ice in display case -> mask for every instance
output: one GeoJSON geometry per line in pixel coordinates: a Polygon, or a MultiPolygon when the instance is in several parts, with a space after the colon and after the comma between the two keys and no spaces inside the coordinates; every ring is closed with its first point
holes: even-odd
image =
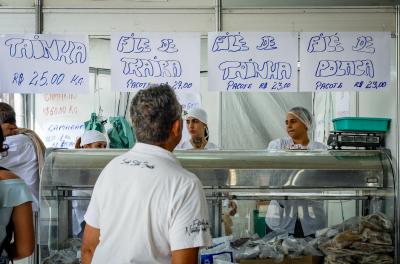
{"type": "MultiPolygon", "coordinates": [[[[323,201],[326,226],[334,226],[352,217],[381,212],[397,227],[397,219],[395,219],[395,207],[394,174],[389,153],[384,150],[349,150],[345,151],[278,151],[274,152],[258,151],[174,151],[182,166],[196,174],[200,179],[204,187],[209,207],[212,236],[219,237],[227,234],[225,214],[230,201],[237,203],[237,212],[229,218],[233,227],[228,233],[234,237],[249,237],[255,234],[262,236],[269,232],[265,225],[265,211],[271,200],[292,200],[323,201]]],[[[79,263],[80,234],[75,231],[74,221],[77,207],[83,211],[90,198],[91,191],[100,172],[112,158],[125,152],[127,150],[53,150],[47,155],[42,177],[40,191],[39,248],[40,254],[40,263],[79,263]]],[[[393,256],[397,259],[397,237],[392,237],[395,244],[393,256]]]]}

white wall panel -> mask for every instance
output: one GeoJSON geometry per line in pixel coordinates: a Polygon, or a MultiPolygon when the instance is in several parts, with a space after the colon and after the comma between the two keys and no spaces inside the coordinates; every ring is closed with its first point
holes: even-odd
{"type": "Polygon", "coordinates": [[[342,6],[392,6],[396,4],[396,0],[278,0],[280,1],[272,0],[253,0],[249,1],[237,0],[222,0],[223,6],[236,7],[291,7],[295,6],[302,7],[327,7],[327,8],[335,6],[335,7],[342,6]]]}
{"type": "Polygon", "coordinates": [[[109,0],[98,1],[78,0],[67,1],[55,0],[46,0],[44,3],[44,32],[48,33],[53,32],[85,32],[91,35],[107,35],[111,32],[120,31],[184,31],[207,32],[215,29],[214,0],[208,0],[204,1],[196,0],[175,0],[127,1],[119,0],[115,1],[109,0]]]}
{"type": "Polygon", "coordinates": [[[111,9],[116,8],[182,8],[206,8],[214,5],[215,0],[44,0],[44,8],[84,8],[88,9],[93,8],[107,8],[111,9]]]}
{"type": "Polygon", "coordinates": [[[155,32],[177,31],[184,32],[206,32],[214,29],[214,15],[206,10],[204,13],[194,12],[183,13],[173,12],[150,12],[150,9],[145,12],[137,13],[122,13],[86,12],[45,12],[43,33],[84,32],[90,35],[108,35],[112,32],[138,31],[155,32]],[[82,19],[84,16],[84,22],[82,19]]]}
{"type": "Polygon", "coordinates": [[[35,0],[0,0],[0,34],[5,33],[35,33],[35,10],[34,6],[35,0]]]}
{"type": "Polygon", "coordinates": [[[225,31],[233,31],[237,30],[246,31],[339,31],[389,31],[394,32],[395,26],[395,17],[393,9],[385,9],[371,9],[239,9],[225,10],[223,14],[222,24],[225,31]]]}
{"type": "Polygon", "coordinates": [[[27,7],[29,8],[34,6],[35,0],[0,0],[0,5],[3,9],[5,7],[10,8],[23,7],[27,7]]]}
{"type": "Polygon", "coordinates": [[[0,8],[0,34],[5,33],[35,33],[35,18],[33,9],[4,9],[0,8]]]}

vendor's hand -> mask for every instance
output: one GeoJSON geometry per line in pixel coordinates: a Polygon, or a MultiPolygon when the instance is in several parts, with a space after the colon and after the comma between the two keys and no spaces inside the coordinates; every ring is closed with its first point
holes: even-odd
{"type": "Polygon", "coordinates": [[[2,125],[1,123],[1,128],[3,132],[3,136],[5,137],[15,135],[17,134],[17,129],[18,129],[16,125],[15,124],[7,123],[3,123],[2,125]]]}

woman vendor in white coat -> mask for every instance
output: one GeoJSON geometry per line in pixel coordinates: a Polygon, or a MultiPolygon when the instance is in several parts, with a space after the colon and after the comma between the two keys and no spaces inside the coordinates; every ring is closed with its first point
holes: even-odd
{"type": "MultiPolygon", "coordinates": [[[[106,136],[102,133],[98,131],[94,130],[86,130],[82,136],[82,137],[78,139],[75,145],[75,148],[90,149],[101,149],[106,148],[107,144],[107,140],[106,136]]],[[[75,236],[81,237],[83,230],[83,226],[85,225],[84,220],[84,216],[90,201],[88,200],[72,200],[73,216],[73,232],[75,236]]],[[[73,195],[77,196],[82,195],[86,196],[91,193],[87,191],[72,191],[73,195]]],[[[82,172],[81,177],[85,177],[85,173],[82,172]]]]}
{"type": "MultiPolygon", "coordinates": [[[[213,143],[209,141],[208,120],[206,111],[201,108],[191,108],[184,117],[184,119],[186,122],[186,127],[189,134],[190,138],[181,142],[177,145],[176,149],[185,150],[210,150],[217,149],[217,146],[213,143]]],[[[229,202],[229,212],[224,212],[224,217],[223,215],[225,230],[225,234],[229,236],[232,232],[232,223],[231,216],[234,216],[236,213],[237,206],[235,201],[226,200],[227,206],[229,202]]],[[[209,210],[209,216],[213,215],[212,210],[209,210]]]]}
{"type": "MultiPolygon", "coordinates": [[[[269,205],[266,216],[266,223],[269,228],[273,230],[285,230],[290,234],[296,237],[301,237],[314,236],[316,231],[325,227],[326,223],[324,210],[322,201],[298,200],[272,200],[269,205]]],[[[312,116],[308,110],[302,107],[294,107],[287,112],[286,119],[286,129],[288,136],[271,141],[268,146],[268,151],[275,150],[326,150],[327,146],[323,143],[311,141],[308,135],[312,130],[313,124],[313,120],[312,116]]]]}
{"type": "Polygon", "coordinates": [[[176,149],[217,149],[217,146],[213,143],[209,141],[209,134],[207,122],[207,115],[206,111],[200,108],[191,108],[188,112],[185,118],[186,122],[186,126],[190,136],[190,139],[182,142],[178,145],[176,149]]]}

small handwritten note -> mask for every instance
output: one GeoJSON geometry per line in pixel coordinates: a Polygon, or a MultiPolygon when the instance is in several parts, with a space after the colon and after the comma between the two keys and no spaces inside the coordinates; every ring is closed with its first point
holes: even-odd
{"type": "Polygon", "coordinates": [[[150,33],[137,32],[133,33],[114,33],[111,40],[112,50],[112,66],[111,77],[113,89],[120,91],[133,91],[146,88],[153,83],[167,83],[173,87],[177,92],[195,92],[199,91],[200,83],[200,37],[198,33],[150,33]]]}
{"type": "Polygon", "coordinates": [[[291,32],[282,33],[278,32],[210,32],[208,35],[208,70],[209,90],[236,92],[249,92],[253,91],[274,92],[282,92],[297,91],[297,71],[298,49],[298,34],[291,32]]]}
{"type": "Polygon", "coordinates": [[[85,95],[75,94],[37,94],[35,97],[35,130],[42,139],[47,148],[48,147],[74,148],[76,139],[82,135],[84,131],[84,121],[88,120],[92,111],[93,99],[85,95]]]}
{"type": "Polygon", "coordinates": [[[0,36],[0,57],[2,64],[0,68],[1,83],[0,92],[5,93],[56,93],[60,92],[73,93],[89,93],[88,40],[87,35],[78,36],[60,35],[18,34],[0,36]]]}
{"type": "Polygon", "coordinates": [[[46,147],[61,148],[74,148],[77,138],[83,134],[84,130],[84,124],[75,122],[69,123],[71,122],[58,122],[56,123],[49,123],[45,124],[44,130],[45,130],[41,138],[42,138],[46,147]]]}
{"type": "Polygon", "coordinates": [[[301,34],[300,51],[301,68],[300,73],[300,91],[335,91],[352,90],[356,91],[377,90],[382,90],[390,87],[390,47],[389,38],[390,36],[388,32],[305,32],[301,34]]]}

